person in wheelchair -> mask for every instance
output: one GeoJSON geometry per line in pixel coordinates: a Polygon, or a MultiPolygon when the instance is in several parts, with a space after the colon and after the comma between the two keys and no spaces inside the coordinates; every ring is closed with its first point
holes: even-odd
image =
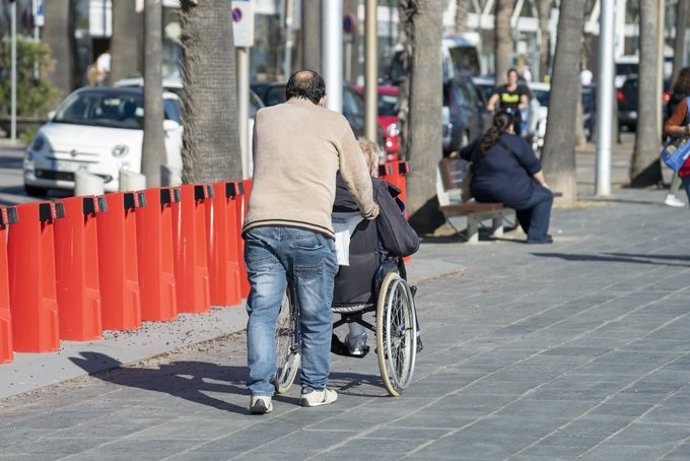
{"type": "MultiPolygon", "coordinates": [[[[387,272],[397,270],[404,279],[405,271],[402,257],[409,256],[418,250],[420,242],[416,233],[404,218],[405,205],[400,196],[401,191],[395,186],[377,177],[378,170],[379,148],[377,144],[361,137],[359,143],[371,174],[375,202],[379,205],[380,213],[374,221],[361,220],[357,204],[339,174],[336,177],[336,193],[333,210],[333,224],[336,231],[336,247],[339,254],[339,270],[335,279],[333,305],[336,312],[360,312],[364,308],[376,305],[378,286],[387,272]],[[341,256],[340,250],[347,254],[341,256]]],[[[333,333],[331,351],[336,354],[363,357],[370,350],[366,345],[367,335],[365,327],[355,321],[348,321],[349,331],[343,342],[333,333]]],[[[417,337],[417,349],[421,350],[421,339],[417,337]]]]}

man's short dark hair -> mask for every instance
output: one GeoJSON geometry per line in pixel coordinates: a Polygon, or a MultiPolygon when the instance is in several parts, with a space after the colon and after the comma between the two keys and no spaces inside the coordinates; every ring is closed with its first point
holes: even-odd
{"type": "Polygon", "coordinates": [[[316,104],[325,96],[326,92],[324,79],[316,72],[311,70],[300,70],[291,75],[286,86],[286,101],[294,97],[305,98],[316,104]]]}

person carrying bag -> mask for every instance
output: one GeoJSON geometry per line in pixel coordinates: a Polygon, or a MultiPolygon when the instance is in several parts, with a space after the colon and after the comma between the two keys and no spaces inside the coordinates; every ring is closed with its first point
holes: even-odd
{"type": "Polygon", "coordinates": [[[680,101],[671,116],[664,125],[664,134],[672,138],[664,147],[661,153],[662,160],[671,168],[678,172],[684,189],[690,200],[690,119],[688,116],[688,109],[690,106],[690,68],[685,66],[680,72],[676,83],[674,86],[674,92],[680,94],[684,94],[685,98],[680,101]]]}

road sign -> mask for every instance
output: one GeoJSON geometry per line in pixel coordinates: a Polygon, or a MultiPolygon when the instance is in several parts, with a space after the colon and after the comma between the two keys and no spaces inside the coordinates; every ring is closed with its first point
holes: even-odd
{"type": "Polygon", "coordinates": [[[232,5],[231,20],[233,21],[234,41],[235,47],[251,47],[254,43],[254,2],[251,0],[233,0],[232,5]]]}
{"type": "Polygon", "coordinates": [[[350,34],[354,32],[356,26],[356,22],[354,17],[350,14],[346,14],[343,18],[343,29],[344,33],[350,34]]]}

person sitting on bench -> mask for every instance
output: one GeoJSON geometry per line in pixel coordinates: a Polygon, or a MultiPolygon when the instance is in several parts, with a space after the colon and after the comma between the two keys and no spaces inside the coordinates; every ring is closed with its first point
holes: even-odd
{"type": "Polygon", "coordinates": [[[527,142],[513,133],[513,114],[508,110],[500,110],[495,114],[492,127],[483,135],[460,150],[460,157],[471,162],[472,178],[470,189],[473,197],[479,202],[501,202],[507,207],[515,209],[518,222],[526,234],[528,244],[539,244],[552,243],[552,237],[548,233],[551,210],[553,202],[553,194],[545,180],[541,165],[534,152],[527,142]]]}

